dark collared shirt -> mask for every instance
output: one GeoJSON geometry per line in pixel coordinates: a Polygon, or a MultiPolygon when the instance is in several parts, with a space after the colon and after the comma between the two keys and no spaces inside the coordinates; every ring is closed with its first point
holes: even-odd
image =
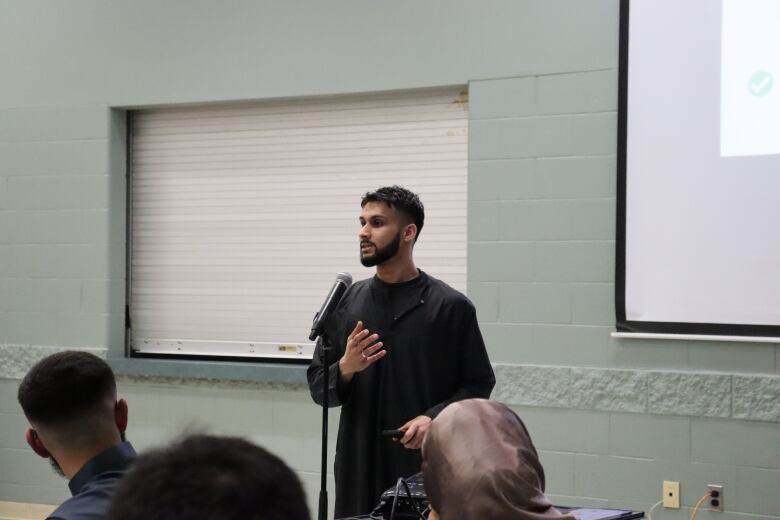
{"type": "Polygon", "coordinates": [[[60,505],[48,518],[48,520],[103,520],[107,511],[108,505],[116,484],[128,468],[137,454],[129,442],[121,442],[102,452],[91,459],[76,473],[69,483],[69,487],[73,496],[60,505]]]}

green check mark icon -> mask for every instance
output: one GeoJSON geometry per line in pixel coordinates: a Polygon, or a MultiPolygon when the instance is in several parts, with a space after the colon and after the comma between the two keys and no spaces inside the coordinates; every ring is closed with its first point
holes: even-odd
{"type": "Polygon", "coordinates": [[[764,70],[759,70],[751,76],[748,82],[748,87],[749,91],[753,96],[762,97],[770,93],[773,87],[773,82],[774,82],[772,74],[764,70]]]}

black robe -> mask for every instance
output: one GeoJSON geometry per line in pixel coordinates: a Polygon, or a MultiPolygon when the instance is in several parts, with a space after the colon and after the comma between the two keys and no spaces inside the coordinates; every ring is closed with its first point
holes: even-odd
{"type": "MultiPolygon", "coordinates": [[[[467,398],[488,398],[496,382],[478,326],[474,306],[464,295],[421,271],[420,276],[411,281],[397,284],[387,284],[377,277],[357,282],[350,287],[325,329],[331,342],[329,381],[329,406],[342,406],[335,460],[336,499],[335,518],[364,514],[372,510],[384,490],[394,485],[398,477],[407,477],[421,470],[421,451],[406,449],[400,443],[380,436],[383,429],[396,429],[421,414],[434,418],[448,403],[467,398]],[[340,379],[338,361],[343,354],[347,338],[359,319],[372,334],[377,332],[387,351],[386,356],[353,377],[346,386],[340,379]]],[[[323,366],[320,356],[321,346],[318,342],[307,376],[311,393],[315,403],[322,404],[322,382],[323,366]]]]}

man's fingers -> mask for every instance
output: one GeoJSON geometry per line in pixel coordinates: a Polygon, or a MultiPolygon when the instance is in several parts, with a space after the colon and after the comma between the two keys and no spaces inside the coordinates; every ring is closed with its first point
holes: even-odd
{"type": "Polygon", "coordinates": [[[369,333],[368,329],[363,329],[348,340],[346,346],[348,350],[355,350],[362,351],[364,347],[362,346],[362,342],[369,333]]]}
{"type": "Polygon", "coordinates": [[[405,434],[400,440],[401,443],[405,445],[414,437],[416,433],[418,428],[416,424],[412,424],[406,429],[405,434]]]}
{"type": "Polygon", "coordinates": [[[358,321],[355,327],[351,333],[349,334],[348,339],[349,340],[353,339],[362,329],[363,331],[363,323],[362,321],[358,321]]]}
{"type": "Polygon", "coordinates": [[[361,351],[365,348],[362,344],[368,339],[367,337],[370,333],[367,329],[363,329],[356,337],[353,341],[353,347],[361,351]]]}
{"type": "Polygon", "coordinates": [[[355,344],[359,344],[369,333],[370,332],[366,329],[362,329],[362,330],[358,332],[355,336],[351,338],[351,341],[355,344]]]}
{"type": "Polygon", "coordinates": [[[369,336],[362,338],[359,342],[358,347],[361,351],[364,350],[375,343],[379,338],[379,334],[373,334],[369,336]]]}
{"type": "Polygon", "coordinates": [[[363,330],[363,323],[362,321],[358,321],[355,327],[351,333],[350,333],[349,337],[353,337],[354,336],[362,330],[363,330]]]}
{"type": "Polygon", "coordinates": [[[370,356],[380,349],[382,348],[383,344],[381,341],[363,349],[364,358],[370,356]]]}
{"type": "Polygon", "coordinates": [[[424,429],[421,424],[415,428],[415,434],[408,442],[404,443],[404,447],[410,449],[419,449],[422,445],[424,438],[424,429]]]}
{"type": "Polygon", "coordinates": [[[403,426],[400,429],[406,432],[404,436],[399,441],[408,449],[420,449],[423,443],[428,428],[431,422],[429,417],[423,415],[415,418],[409,421],[403,426]]]}
{"type": "Polygon", "coordinates": [[[386,355],[387,350],[381,350],[375,354],[368,356],[365,357],[366,365],[367,366],[377,361],[386,355]]]}

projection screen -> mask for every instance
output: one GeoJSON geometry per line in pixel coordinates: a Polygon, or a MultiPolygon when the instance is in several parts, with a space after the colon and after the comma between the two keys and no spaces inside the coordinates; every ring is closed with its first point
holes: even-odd
{"type": "Polygon", "coordinates": [[[617,331],[780,337],[780,106],[780,0],[622,0],[621,9],[618,163],[618,216],[616,278],[617,331]]]}

